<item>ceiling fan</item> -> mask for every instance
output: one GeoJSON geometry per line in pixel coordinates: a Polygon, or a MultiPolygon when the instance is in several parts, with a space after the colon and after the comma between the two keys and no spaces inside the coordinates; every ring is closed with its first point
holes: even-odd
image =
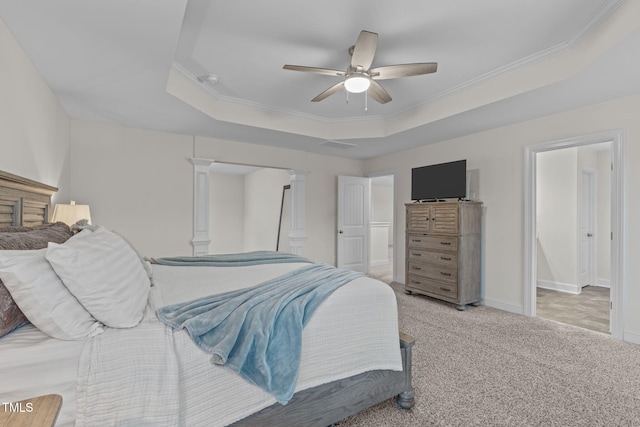
{"type": "Polygon", "coordinates": [[[391,95],[376,81],[433,73],[437,71],[437,62],[400,64],[371,68],[377,45],[378,34],[363,30],[359,35],[355,45],[348,49],[352,59],[346,71],[322,68],[292,65],[284,65],[283,69],[326,75],[344,77],[344,80],[332,86],[311,100],[313,102],[320,102],[343,87],[349,92],[354,93],[364,92],[379,103],[384,104],[392,100],[391,95]]]}

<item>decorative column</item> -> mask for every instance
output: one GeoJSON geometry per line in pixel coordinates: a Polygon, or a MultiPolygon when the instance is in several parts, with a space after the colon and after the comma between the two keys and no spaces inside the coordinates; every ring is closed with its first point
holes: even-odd
{"type": "Polygon", "coordinates": [[[209,174],[210,166],[216,161],[207,159],[191,158],[190,161],[194,166],[194,229],[192,243],[194,256],[205,255],[209,254],[209,245],[211,241],[209,234],[209,185],[210,179],[209,174]]]}
{"type": "Polygon", "coordinates": [[[291,225],[289,235],[288,234],[291,253],[299,255],[304,255],[307,237],[306,232],[306,179],[307,171],[295,170],[289,170],[291,191],[291,225]]]}

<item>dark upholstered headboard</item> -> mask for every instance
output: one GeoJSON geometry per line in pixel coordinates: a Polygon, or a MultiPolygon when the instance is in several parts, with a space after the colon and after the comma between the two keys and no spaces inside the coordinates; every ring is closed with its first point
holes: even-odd
{"type": "Polygon", "coordinates": [[[34,226],[48,223],[51,217],[51,197],[58,189],[54,187],[14,175],[6,172],[0,171],[0,228],[15,226],[34,226]]]}

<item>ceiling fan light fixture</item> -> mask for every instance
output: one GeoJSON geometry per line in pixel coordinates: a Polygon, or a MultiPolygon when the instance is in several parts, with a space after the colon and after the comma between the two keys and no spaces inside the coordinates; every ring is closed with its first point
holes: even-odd
{"type": "Polygon", "coordinates": [[[392,100],[391,96],[380,84],[377,80],[386,80],[435,73],[438,67],[437,62],[398,64],[371,68],[377,47],[378,33],[362,30],[355,43],[348,51],[352,59],[345,72],[333,69],[284,64],[283,69],[333,76],[341,76],[345,79],[338,82],[313,98],[310,102],[319,102],[336,93],[344,87],[347,92],[347,102],[349,93],[361,93],[366,92],[369,97],[381,104],[386,104],[392,100]],[[370,92],[366,91],[371,88],[370,92]]]}
{"type": "Polygon", "coordinates": [[[356,75],[354,76],[350,76],[345,79],[344,85],[346,90],[351,93],[361,93],[367,91],[371,83],[369,78],[362,75],[356,75]]]}

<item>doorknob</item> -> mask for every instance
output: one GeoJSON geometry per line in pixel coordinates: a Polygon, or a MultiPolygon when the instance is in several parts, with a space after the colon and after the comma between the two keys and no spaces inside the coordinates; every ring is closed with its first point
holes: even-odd
{"type": "Polygon", "coordinates": [[[343,230],[339,230],[339,234],[343,234],[343,230]]]}
{"type": "Polygon", "coordinates": [[[587,233],[587,237],[591,237],[594,235],[591,233],[587,233]]]}

